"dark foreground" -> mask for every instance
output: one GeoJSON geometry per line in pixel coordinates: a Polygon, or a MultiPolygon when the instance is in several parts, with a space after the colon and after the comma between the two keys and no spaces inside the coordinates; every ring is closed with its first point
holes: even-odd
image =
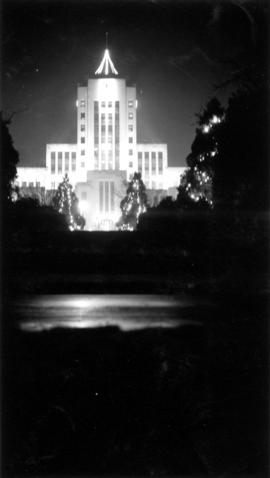
{"type": "Polygon", "coordinates": [[[208,308],[193,306],[185,314],[202,322],[200,326],[187,325],[169,329],[160,328],[121,332],[117,327],[89,329],[57,329],[41,332],[21,331],[16,324],[15,307],[9,306],[4,334],[3,349],[4,368],[3,437],[4,477],[105,476],[244,476],[267,477],[268,436],[267,303],[265,294],[242,296],[231,295],[218,300],[208,308]]]}

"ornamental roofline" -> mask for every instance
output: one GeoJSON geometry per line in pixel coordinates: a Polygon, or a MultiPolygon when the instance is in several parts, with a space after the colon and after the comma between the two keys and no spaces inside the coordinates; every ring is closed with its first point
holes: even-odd
{"type": "Polygon", "coordinates": [[[117,76],[118,72],[115,67],[110,57],[110,55],[108,47],[108,32],[106,32],[106,46],[102,60],[99,66],[95,72],[95,75],[110,76],[112,75],[117,76]]]}

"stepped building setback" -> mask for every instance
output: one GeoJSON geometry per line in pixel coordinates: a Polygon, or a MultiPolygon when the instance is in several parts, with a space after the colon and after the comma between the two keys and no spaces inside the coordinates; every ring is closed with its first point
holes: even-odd
{"type": "Polygon", "coordinates": [[[106,47],[102,61],[95,73],[95,78],[89,78],[86,86],[78,86],[76,103],[77,109],[77,142],[73,144],[46,144],[46,166],[37,168],[31,167],[19,167],[17,182],[19,186],[24,188],[39,187],[49,190],[56,190],[66,173],[74,188],[81,205],[82,212],[86,220],[86,230],[113,230],[121,214],[120,203],[126,193],[127,183],[135,172],[140,172],[147,189],[148,196],[151,203],[157,204],[161,198],[167,195],[175,196],[177,187],[185,168],[168,166],[167,144],[143,144],[137,142],[137,110],[136,87],[127,85],[125,79],[119,78],[118,73],[110,57],[109,51],[106,47]]]}

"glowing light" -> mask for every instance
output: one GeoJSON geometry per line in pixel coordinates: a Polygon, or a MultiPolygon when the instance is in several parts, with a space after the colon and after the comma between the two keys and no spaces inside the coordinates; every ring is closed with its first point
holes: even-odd
{"type": "Polygon", "coordinates": [[[78,100],[76,100],[76,106],[78,109],[79,104],[78,100]]]}
{"type": "Polygon", "coordinates": [[[211,121],[215,124],[222,122],[221,121],[221,119],[215,115],[214,115],[211,121]]]}
{"type": "Polygon", "coordinates": [[[85,200],[80,200],[78,205],[79,209],[81,215],[85,214],[86,210],[87,212],[88,206],[88,202],[85,200]]]}
{"type": "Polygon", "coordinates": [[[96,75],[100,75],[103,73],[107,76],[109,73],[109,69],[111,69],[111,73],[115,75],[118,75],[118,73],[114,66],[109,54],[109,50],[105,48],[105,52],[102,60],[100,65],[96,71],[95,72],[96,75]]]}
{"type": "Polygon", "coordinates": [[[203,127],[203,131],[204,133],[208,133],[210,129],[210,126],[208,125],[204,125],[203,127]]]}

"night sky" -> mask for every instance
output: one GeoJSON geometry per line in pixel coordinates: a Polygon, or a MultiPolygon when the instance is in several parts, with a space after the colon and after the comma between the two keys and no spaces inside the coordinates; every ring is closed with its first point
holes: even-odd
{"type": "Polygon", "coordinates": [[[84,84],[89,76],[93,76],[102,58],[105,45],[105,32],[109,31],[109,47],[112,59],[121,77],[126,78],[130,84],[136,84],[139,103],[138,114],[138,142],[164,142],[168,144],[169,162],[170,166],[184,166],[195,132],[195,116],[212,96],[217,96],[225,103],[232,88],[217,88],[230,76],[232,69],[251,64],[260,28],[256,18],[266,18],[266,2],[238,0],[210,1],[128,1],[67,1],[17,1],[5,0],[2,4],[3,51],[2,60],[2,109],[6,115],[14,112],[11,129],[15,144],[20,154],[20,166],[45,165],[45,153],[46,143],[67,143],[76,141],[76,89],[78,83],[84,84]]]}

